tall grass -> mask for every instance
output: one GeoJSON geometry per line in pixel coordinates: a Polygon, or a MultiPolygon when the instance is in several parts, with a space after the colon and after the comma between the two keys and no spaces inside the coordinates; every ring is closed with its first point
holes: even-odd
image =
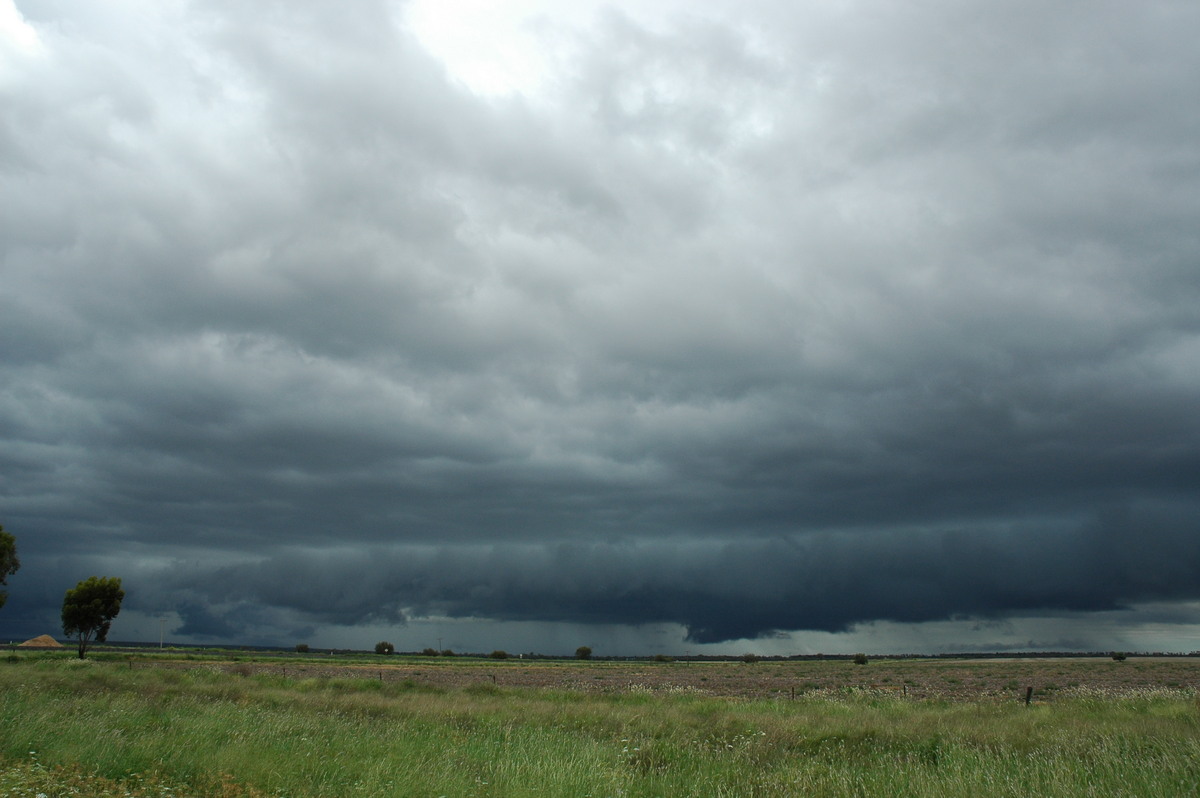
{"type": "Polygon", "coordinates": [[[206,670],[127,669],[120,663],[19,659],[0,663],[0,784],[19,796],[13,779],[43,777],[56,765],[81,768],[103,785],[122,784],[130,795],[443,796],[792,796],[959,796],[1145,796],[1195,795],[1200,789],[1200,733],[1195,696],[1185,691],[1152,691],[1119,697],[1083,692],[1042,705],[921,702],[857,692],[802,697],[794,701],[733,701],[692,694],[659,695],[640,692],[612,695],[498,688],[488,683],[460,690],[433,690],[405,682],[241,676],[206,670]],[[136,792],[148,783],[167,792],[136,792]]]}

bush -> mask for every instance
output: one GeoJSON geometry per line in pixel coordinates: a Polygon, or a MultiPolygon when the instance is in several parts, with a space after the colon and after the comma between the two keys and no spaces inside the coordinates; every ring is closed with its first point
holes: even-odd
{"type": "Polygon", "coordinates": [[[450,657],[455,656],[454,652],[450,649],[445,649],[440,652],[441,656],[446,657],[450,657]]]}
{"type": "Polygon", "coordinates": [[[856,653],[853,657],[854,664],[859,665],[866,665],[868,662],[868,657],[863,653],[856,653]]]}
{"type": "Polygon", "coordinates": [[[664,654],[657,654],[652,658],[656,662],[674,662],[673,658],[670,657],[664,654]]]}
{"type": "Polygon", "coordinates": [[[305,643],[300,643],[295,646],[296,653],[307,653],[309,650],[309,645],[305,643]]]}
{"type": "Polygon", "coordinates": [[[741,658],[743,662],[748,663],[755,663],[759,661],[759,656],[753,653],[748,652],[743,654],[741,658]]]}
{"type": "Polygon", "coordinates": [[[421,655],[430,657],[438,656],[439,652],[435,649],[430,647],[422,650],[421,655]]]}
{"type": "Polygon", "coordinates": [[[494,650],[489,656],[494,659],[507,659],[509,655],[506,651],[502,650],[494,650]]]}
{"type": "Polygon", "coordinates": [[[390,655],[394,653],[395,649],[392,643],[385,641],[381,641],[375,644],[375,653],[382,655],[390,655]]]}
{"type": "Polygon", "coordinates": [[[1114,661],[1125,661],[1127,657],[1126,653],[1122,651],[1116,651],[1112,652],[1111,656],[1114,661]]]}
{"type": "Polygon", "coordinates": [[[585,660],[590,659],[592,655],[592,650],[589,646],[581,646],[576,650],[575,655],[576,659],[585,660]]]}

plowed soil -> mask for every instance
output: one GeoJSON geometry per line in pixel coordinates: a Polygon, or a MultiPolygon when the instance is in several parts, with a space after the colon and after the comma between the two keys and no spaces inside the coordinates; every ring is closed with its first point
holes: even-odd
{"type": "Polygon", "coordinates": [[[1106,658],[1053,658],[970,660],[873,660],[862,666],[843,660],[768,662],[583,662],[414,658],[400,656],[380,657],[378,664],[341,664],[308,659],[279,662],[138,662],[136,667],[208,668],[236,675],[271,674],[298,679],[375,679],[443,689],[459,689],[476,685],[605,693],[693,693],[736,698],[783,698],[851,692],[864,692],[934,700],[1024,700],[1031,686],[1034,701],[1049,701],[1060,695],[1085,694],[1099,697],[1157,690],[1197,690],[1200,686],[1200,658],[1182,657],[1130,658],[1122,663],[1106,658]]]}

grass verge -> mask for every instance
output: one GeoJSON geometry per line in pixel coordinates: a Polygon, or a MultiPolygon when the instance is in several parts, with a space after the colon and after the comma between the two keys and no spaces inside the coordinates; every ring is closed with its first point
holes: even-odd
{"type": "Polygon", "coordinates": [[[691,693],[597,694],[497,687],[488,682],[458,690],[365,679],[293,679],[277,675],[236,675],[205,668],[186,670],[128,669],[119,663],[46,658],[0,661],[0,794],[18,796],[350,796],[792,796],[959,796],[1074,796],[1193,795],[1200,791],[1200,732],[1195,694],[1187,690],[1149,690],[1119,695],[1084,689],[1029,708],[1017,702],[932,702],[860,691],[828,692],[787,700],[729,700],[691,693]]]}

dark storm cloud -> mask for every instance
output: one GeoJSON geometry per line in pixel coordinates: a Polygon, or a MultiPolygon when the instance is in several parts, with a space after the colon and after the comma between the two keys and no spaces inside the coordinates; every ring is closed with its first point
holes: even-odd
{"type": "MultiPolygon", "coordinates": [[[[662,540],[648,543],[579,543],[391,548],[352,553],[286,554],[251,565],[237,565],[195,573],[189,586],[213,603],[226,601],[297,610],[325,624],[353,624],[383,612],[391,622],[404,622],[401,606],[422,614],[521,620],[640,624],[675,622],[687,627],[690,639],[701,643],[766,636],[784,628],[842,631],[868,621],[922,622],[958,615],[988,619],[1014,613],[1115,610],[1136,603],[1199,599],[1200,539],[1193,521],[1179,520],[1179,507],[1135,512],[1121,508],[1086,522],[1025,528],[862,530],[787,538],[751,538],[738,542],[662,540]]],[[[157,577],[188,585],[178,572],[157,577]]]]}
{"type": "Polygon", "coordinates": [[[148,613],[178,612],[185,636],[283,639],[319,624],[399,623],[428,616],[630,624],[679,622],[700,642],[798,629],[843,630],[860,623],[1108,610],[1140,603],[1193,601],[1199,580],[1200,390],[1200,166],[1193,9],[1173,3],[964,8],[855,3],[799,11],[766,4],[690,14],[655,29],[615,10],[559,41],[571,55],[538,96],[475,97],[428,55],[389,5],[165,9],[132,19],[88,5],[19,3],[40,44],[9,49],[0,63],[0,496],[24,563],[1,618],[54,617],[56,597],[22,598],[22,581],[71,584],[101,567],[126,575],[131,601],[148,613]]]}

